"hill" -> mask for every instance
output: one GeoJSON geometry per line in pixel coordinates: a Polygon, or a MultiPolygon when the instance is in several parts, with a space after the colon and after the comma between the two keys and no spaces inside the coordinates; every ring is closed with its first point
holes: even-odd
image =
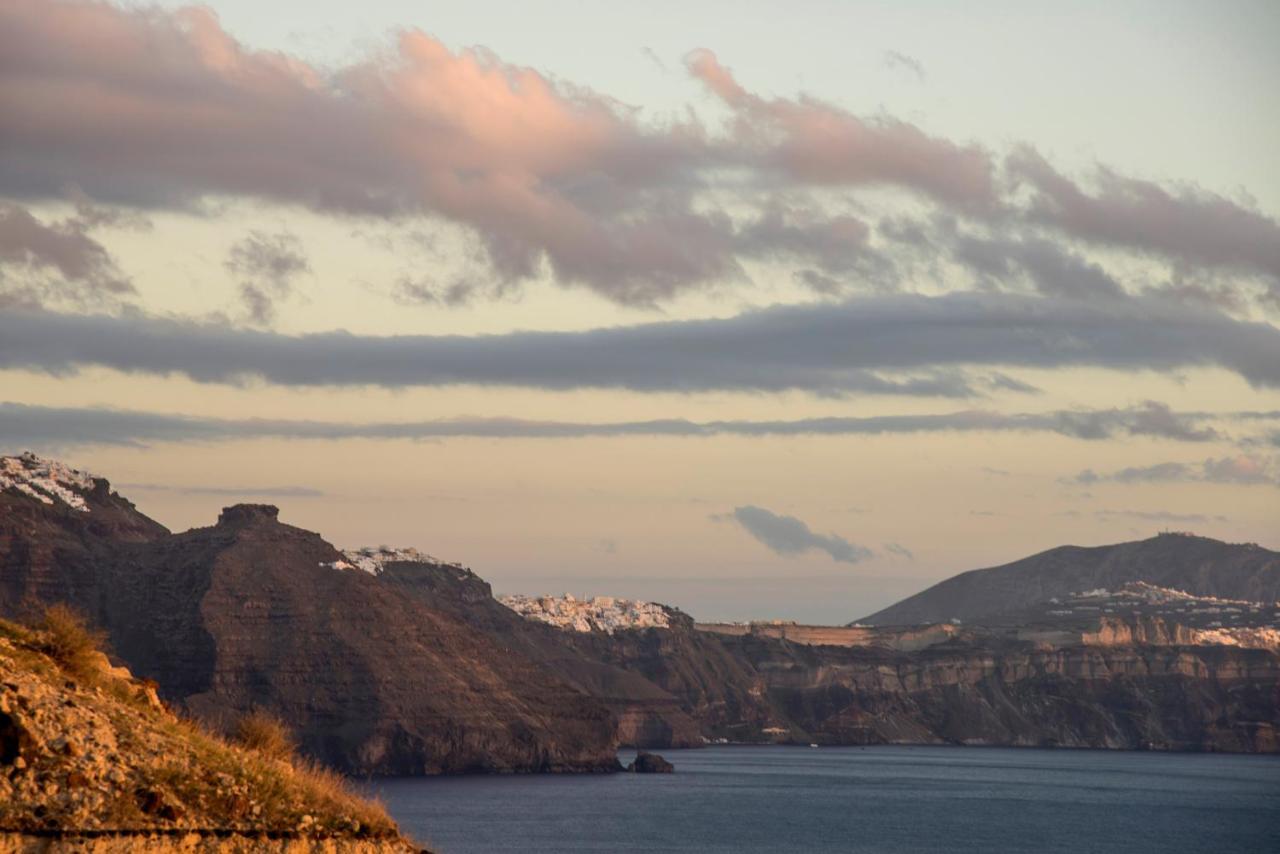
{"type": "Polygon", "coordinates": [[[1253,544],[1231,544],[1199,536],[1169,533],[1140,541],[1097,547],[1063,546],[999,567],[973,570],[955,576],[856,622],[869,625],[903,625],[945,622],[956,618],[966,623],[1021,610],[1052,599],[1101,588],[1116,590],[1136,581],[1197,595],[1260,602],[1280,601],[1280,554],[1253,544]]]}
{"type": "Polygon", "coordinates": [[[40,630],[0,620],[0,850],[187,851],[206,850],[404,852],[421,850],[404,838],[382,808],[350,793],[340,779],[292,757],[279,735],[271,750],[231,743],[166,710],[148,684],[111,665],[92,645],[92,638],[70,614],[54,610],[40,630]]]}

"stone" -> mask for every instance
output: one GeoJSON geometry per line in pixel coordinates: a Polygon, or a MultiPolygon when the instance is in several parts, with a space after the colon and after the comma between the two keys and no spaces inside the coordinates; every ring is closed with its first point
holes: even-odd
{"type": "Polygon", "coordinates": [[[674,766],[660,755],[641,751],[637,755],[634,761],[627,766],[628,771],[636,773],[674,773],[674,766]]]}

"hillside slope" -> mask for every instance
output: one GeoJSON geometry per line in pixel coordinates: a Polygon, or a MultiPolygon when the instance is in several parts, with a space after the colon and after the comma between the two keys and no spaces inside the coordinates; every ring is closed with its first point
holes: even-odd
{"type": "Polygon", "coordinates": [[[1181,534],[1163,534],[1147,540],[1090,548],[1065,545],[1006,565],[961,573],[856,622],[871,625],[903,625],[945,622],[955,618],[968,623],[992,615],[1007,614],[1050,599],[1097,588],[1118,589],[1131,582],[1142,582],[1198,595],[1272,603],[1280,598],[1280,554],[1253,544],[1230,544],[1207,538],[1181,534]]]}
{"type": "Polygon", "coordinates": [[[0,620],[0,851],[50,850],[57,851],[293,851],[407,852],[420,850],[404,839],[381,807],[351,795],[337,779],[289,758],[231,744],[164,710],[148,685],[109,665],[71,621],[62,618],[51,631],[37,631],[0,620]]]}

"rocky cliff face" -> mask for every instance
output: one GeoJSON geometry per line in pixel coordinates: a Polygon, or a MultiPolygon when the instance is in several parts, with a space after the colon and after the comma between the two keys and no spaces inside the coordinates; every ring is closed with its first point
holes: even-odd
{"type": "Polygon", "coordinates": [[[151,542],[169,535],[167,529],[136,510],[133,504],[111,490],[109,482],[28,454],[20,457],[0,457],[0,613],[14,614],[44,602],[66,601],[92,607],[107,593],[102,586],[102,572],[119,544],[151,542]]]}
{"type": "Polygon", "coordinates": [[[945,643],[909,654],[876,647],[853,648],[802,646],[759,637],[723,638],[725,645],[763,677],[769,698],[810,741],[833,744],[902,743],[947,743],[1255,752],[1280,752],[1280,657],[1270,651],[1217,646],[1081,646],[1046,648],[1027,643],[945,643]]]}
{"type": "Polygon", "coordinates": [[[355,773],[412,774],[481,771],[590,771],[615,769],[615,721],[608,708],[554,671],[459,618],[346,563],[343,555],[318,535],[280,523],[274,506],[242,505],[226,509],[215,526],[171,535],[108,491],[104,480],[73,482],[67,494],[85,502],[46,500],[11,489],[0,491],[0,613],[17,615],[36,603],[62,601],[81,609],[108,632],[113,652],[141,676],[156,680],[163,696],[218,727],[254,708],[268,709],[295,726],[303,750],[333,766],[355,773]]]}
{"type": "MultiPolygon", "coordinates": [[[[617,719],[617,739],[621,745],[652,747],[697,747],[705,743],[700,726],[678,696],[652,679],[642,668],[632,667],[626,657],[615,656],[612,651],[627,638],[651,636],[643,632],[618,632],[616,639],[602,633],[583,635],[522,617],[493,597],[490,585],[470,571],[456,566],[415,560],[384,563],[378,579],[402,595],[449,614],[554,672],[558,677],[603,704],[617,719]]],[[[654,633],[651,637],[659,639],[666,636],[654,633]]]]}
{"type": "MultiPolygon", "coordinates": [[[[690,617],[676,612],[668,629],[618,631],[611,634],[570,632],[570,641],[581,656],[606,663],[641,675],[678,699],[680,708],[695,721],[701,736],[698,741],[725,739],[732,741],[757,741],[764,730],[790,730],[790,724],[768,696],[766,679],[751,662],[722,643],[718,636],[696,630],[690,617]]],[[[663,747],[661,740],[649,740],[636,746],[663,747]]]]}
{"type": "Polygon", "coordinates": [[[443,610],[430,608],[363,571],[335,568],[343,556],[316,534],[279,523],[274,508],[243,506],[227,509],[215,527],[190,531],[153,544],[123,550],[115,574],[128,585],[102,613],[120,656],[203,719],[219,722],[259,705],[297,723],[302,748],[338,767],[363,773],[412,774],[475,771],[548,771],[605,770],[613,767],[613,723],[606,709],[556,675],[443,610]]]}

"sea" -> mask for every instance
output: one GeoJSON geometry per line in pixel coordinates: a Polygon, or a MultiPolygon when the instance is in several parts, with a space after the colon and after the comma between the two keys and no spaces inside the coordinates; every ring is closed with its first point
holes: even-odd
{"type": "Polygon", "coordinates": [[[876,852],[880,854],[923,854],[927,852],[1123,852],[1127,854],[1280,853],[1280,756],[957,747],[864,747],[716,746],[703,749],[657,751],[676,766],[674,774],[524,775],[380,780],[370,784],[406,832],[439,854],[479,854],[483,852],[692,852],[736,854],[755,852],[876,852]]]}

